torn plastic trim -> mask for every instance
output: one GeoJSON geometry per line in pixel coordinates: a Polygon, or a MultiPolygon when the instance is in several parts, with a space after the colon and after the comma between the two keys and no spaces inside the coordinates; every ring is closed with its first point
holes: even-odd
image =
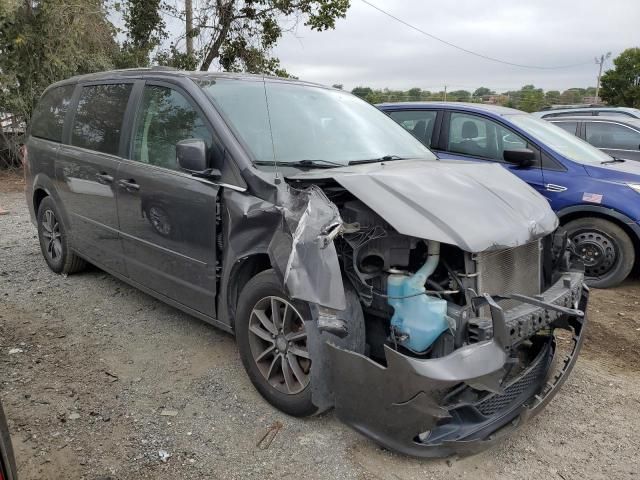
{"type": "MultiPolygon", "coordinates": [[[[487,378],[501,379],[504,373],[499,358],[504,352],[495,341],[489,349],[489,342],[474,344],[461,355],[426,360],[409,357],[389,348],[385,350],[387,367],[378,364],[365,356],[328,343],[326,347],[331,361],[332,380],[331,385],[334,397],[336,415],[345,423],[387,448],[418,457],[442,457],[454,454],[468,455],[485,449],[520,426],[527,418],[541,410],[553,397],[573,367],[584,339],[584,327],[588,317],[562,315],[553,322],[552,328],[573,328],[573,348],[563,361],[563,367],[554,378],[546,380],[555,354],[555,340],[551,334],[539,361],[544,362],[544,374],[526,393],[526,398],[520,397],[490,418],[468,406],[464,418],[457,409],[440,403],[446,391],[461,381],[477,389],[476,382],[487,384],[487,378]],[[486,354],[494,363],[490,366],[474,365],[486,354]],[[446,434],[440,432],[429,439],[443,422],[449,422],[446,434]],[[433,368],[434,362],[439,362],[439,368],[433,368]]],[[[581,290],[579,309],[586,312],[588,288],[581,290]]]]}

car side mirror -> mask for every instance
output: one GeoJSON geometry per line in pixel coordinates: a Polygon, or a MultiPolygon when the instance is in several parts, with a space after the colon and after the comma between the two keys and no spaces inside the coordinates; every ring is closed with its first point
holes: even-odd
{"type": "Polygon", "coordinates": [[[176,145],[176,159],[179,166],[193,175],[199,177],[216,179],[221,177],[220,170],[213,168],[208,168],[207,161],[207,147],[205,142],[201,139],[194,138],[179,141],[176,145]]]}
{"type": "Polygon", "coordinates": [[[517,165],[522,168],[526,168],[530,166],[534,163],[536,156],[535,152],[533,150],[526,148],[516,149],[505,150],[503,153],[503,158],[506,162],[511,163],[517,165]]]}

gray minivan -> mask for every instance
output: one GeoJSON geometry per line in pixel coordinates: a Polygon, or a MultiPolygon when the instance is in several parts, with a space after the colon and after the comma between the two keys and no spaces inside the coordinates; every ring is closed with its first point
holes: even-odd
{"type": "Polygon", "coordinates": [[[571,371],[582,343],[588,294],[581,267],[572,261],[567,240],[547,202],[530,187],[498,165],[441,160],[385,114],[351,94],[305,82],[249,75],[143,69],[92,74],[62,81],[47,88],[34,113],[24,154],[27,199],[45,260],[54,272],[66,274],[80,271],[87,261],[155,297],[235,335],[248,377],[266,400],[289,415],[312,415],[333,407],[338,418],[386,447],[417,456],[442,456],[475,452],[493,443],[546,405],[571,371]],[[568,330],[559,349],[556,333],[568,330]]]}

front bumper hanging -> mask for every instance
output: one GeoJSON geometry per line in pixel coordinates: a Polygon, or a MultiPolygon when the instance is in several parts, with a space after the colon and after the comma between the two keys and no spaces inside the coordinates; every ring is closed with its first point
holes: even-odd
{"type": "Polygon", "coordinates": [[[332,373],[331,388],[333,392],[336,415],[345,423],[387,448],[418,457],[438,457],[473,454],[486,448],[521,425],[526,419],[540,411],[553,397],[572,369],[583,341],[589,290],[582,285],[583,275],[578,272],[569,272],[542,295],[534,298],[520,297],[522,305],[504,313],[492,297],[484,297],[492,313],[491,338],[469,344],[442,358],[421,359],[408,356],[385,346],[386,367],[358,353],[327,343],[332,373]],[[510,357],[509,350],[523,339],[533,336],[537,332],[548,333],[533,360],[518,375],[503,382],[510,357]],[[572,332],[570,348],[555,376],[549,376],[557,349],[556,341],[552,331],[558,328],[572,332]],[[473,404],[465,401],[454,393],[467,387],[487,393],[473,404]]]}

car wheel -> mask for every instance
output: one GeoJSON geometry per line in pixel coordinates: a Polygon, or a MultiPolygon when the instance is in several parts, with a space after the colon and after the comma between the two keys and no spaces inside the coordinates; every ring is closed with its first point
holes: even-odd
{"type": "Polygon", "coordinates": [[[50,269],[56,273],[65,274],[69,274],[82,270],[86,265],[85,261],[72,252],[70,249],[65,227],[58,209],[55,203],[51,197],[47,197],[42,200],[38,209],[37,220],[38,235],[42,253],[50,269]]]}
{"type": "Polygon", "coordinates": [[[565,227],[574,246],[574,250],[581,259],[585,266],[586,284],[598,288],[608,288],[618,285],[628,276],[632,269],[635,261],[635,252],[633,243],[627,233],[615,224],[607,220],[599,218],[582,218],[568,222],[565,227]]]}
{"type": "Polygon", "coordinates": [[[280,410],[292,416],[305,416],[314,414],[317,410],[311,400],[310,374],[311,360],[307,347],[304,319],[309,317],[309,309],[306,303],[291,299],[287,294],[273,270],[267,270],[258,274],[249,281],[241,292],[238,305],[236,321],[236,337],[242,361],[253,384],[266,400],[280,410]]]}

